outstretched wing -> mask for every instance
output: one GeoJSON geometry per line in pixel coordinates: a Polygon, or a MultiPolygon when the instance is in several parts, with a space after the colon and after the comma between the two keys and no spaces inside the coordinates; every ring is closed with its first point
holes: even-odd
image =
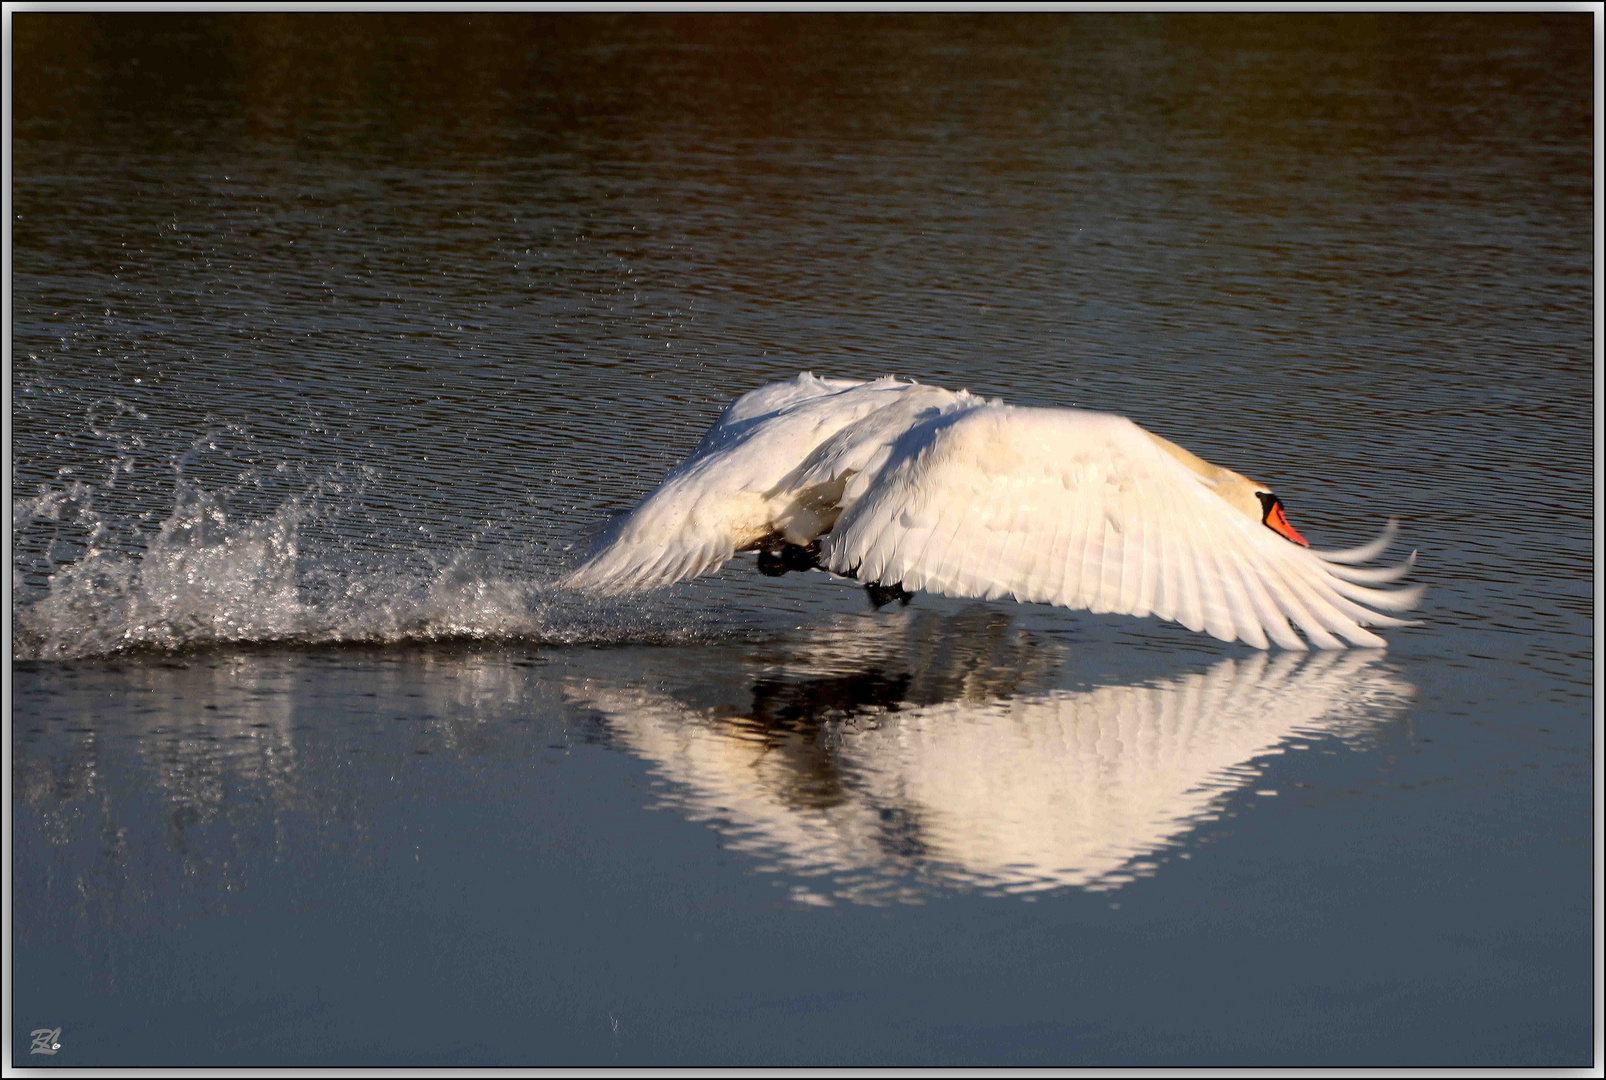
{"type": "Polygon", "coordinates": [[[1268,638],[1287,648],[1306,648],[1291,626],[1297,626],[1319,647],[1386,644],[1363,626],[1404,625],[1383,613],[1414,607],[1421,589],[1383,590],[1368,586],[1396,579],[1410,567],[1365,571],[1344,564],[1376,552],[1322,553],[1293,545],[1216,495],[1206,481],[1161,448],[1137,424],[1118,416],[1065,409],[1031,409],[992,404],[917,423],[903,435],[860,500],[845,512],[821,547],[828,568],[860,579],[963,597],[1002,597],[1107,612],[1157,616],[1218,637],[1267,648],[1268,638]]]}
{"type": "Polygon", "coordinates": [[[823,379],[806,372],[795,379],[766,386],[742,396],[729,406],[685,461],[636,507],[611,521],[600,534],[587,559],[559,584],[601,593],[617,593],[661,587],[712,571],[770,530],[774,489],[818,446],[841,429],[896,399],[912,385],[887,378],[868,383],[839,379],[823,379]]]}

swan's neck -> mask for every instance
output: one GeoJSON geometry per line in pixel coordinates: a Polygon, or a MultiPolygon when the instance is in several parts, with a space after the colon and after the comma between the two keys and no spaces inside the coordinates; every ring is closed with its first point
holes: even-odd
{"type": "Polygon", "coordinates": [[[1172,442],[1151,432],[1144,431],[1156,444],[1191,470],[1219,496],[1252,519],[1259,521],[1263,515],[1255,493],[1260,490],[1266,490],[1265,486],[1231,470],[1214,465],[1172,442]]]}
{"type": "Polygon", "coordinates": [[[1145,431],[1154,442],[1169,454],[1182,463],[1212,486],[1234,480],[1245,480],[1243,476],[1205,461],[1182,447],[1158,435],[1145,431]]]}

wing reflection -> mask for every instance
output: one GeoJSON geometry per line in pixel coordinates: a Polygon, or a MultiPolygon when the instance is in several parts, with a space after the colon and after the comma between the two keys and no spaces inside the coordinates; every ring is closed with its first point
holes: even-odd
{"type": "Polygon", "coordinates": [[[690,704],[657,690],[576,682],[567,687],[571,701],[598,711],[617,742],[656,765],[670,803],[692,819],[710,822],[767,868],[830,876],[836,896],[869,902],[914,898],[932,884],[1019,893],[1068,886],[1092,890],[1114,888],[1156,867],[1145,860],[1216,814],[1226,796],[1259,776],[1258,759],[1277,753],[1291,736],[1360,735],[1400,711],[1414,690],[1367,653],[1267,654],[1218,661],[1205,670],[1084,689],[1043,688],[1046,676],[1061,663],[1057,651],[968,613],[955,618],[909,619],[866,641],[867,620],[850,619],[827,629],[754,683],[747,707],[690,704]]]}

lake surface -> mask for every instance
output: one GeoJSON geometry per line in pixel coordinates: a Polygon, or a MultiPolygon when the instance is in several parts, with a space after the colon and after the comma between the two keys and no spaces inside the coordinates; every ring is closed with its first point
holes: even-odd
{"type": "Polygon", "coordinates": [[[18,14],[14,24],[11,662],[13,1062],[32,1065],[1297,1065],[1586,1066],[1594,1059],[1593,17],[1587,14],[1298,16],[195,16],[18,14]],[[803,370],[843,377],[901,376],[1031,404],[1108,409],[1272,485],[1316,547],[1351,547],[1397,518],[1427,599],[1386,651],[1262,653],[1159,621],[925,596],[873,612],[858,587],[817,574],[763,579],[748,558],[666,592],[597,603],[554,587],[596,523],[648,491],[738,393],[803,370]],[[61,1029],[54,1055],[29,1054],[32,1031],[61,1029]]]}

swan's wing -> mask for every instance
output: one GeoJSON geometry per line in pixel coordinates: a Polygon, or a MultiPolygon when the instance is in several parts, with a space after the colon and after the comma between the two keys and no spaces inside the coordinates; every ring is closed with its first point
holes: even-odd
{"type": "Polygon", "coordinates": [[[1369,587],[1386,575],[1348,567],[1284,539],[1221,499],[1198,475],[1163,450],[1140,427],[1123,417],[1065,409],[1030,409],[991,404],[933,419],[908,429],[858,502],[846,510],[822,545],[824,559],[833,572],[856,572],[859,579],[958,596],[999,597],[1168,619],[1224,639],[1305,649],[1290,622],[1321,647],[1386,644],[1365,625],[1403,625],[1380,612],[1402,610],[1415,604],[1419,589],[1387,591],[1369,587]]]}
{"type": "Polygon", "coordinates": [[[834,394],[866,384],[861,380],[841,379],[815,376],[812,372],[803,372],[793,379],[769,384],[742,395],[726,408],[711,430],[711,435],[748,420],[772,415],[800,402],[834,394]]]}
{"type": "Polygon", "coordinates": [[[777,486],[823,442],[848,425],[894,401],[914,385],[887,378],[868,383],[821,378],[805,373],[796,379],[763,387],[745,395],[728,407],[690,456],[638,505],[605,526],[585,561],[559,583],[563,586],[605,593],[619,593],[665,586],[715,570],[735,553],[771,531],[777,486]]]}
{"type": "Polygon", "coordinates": [[[820,443],[776,488],[777,502],[775,524],[794,543],[806,542],[829,530],[839,516],[861,498],[884,469],[905,435],[912,429],[957,411],[986,406],[988,401],[963,390],[957,392],[915,384],[896,399],[845,426],[820,443]]]}

